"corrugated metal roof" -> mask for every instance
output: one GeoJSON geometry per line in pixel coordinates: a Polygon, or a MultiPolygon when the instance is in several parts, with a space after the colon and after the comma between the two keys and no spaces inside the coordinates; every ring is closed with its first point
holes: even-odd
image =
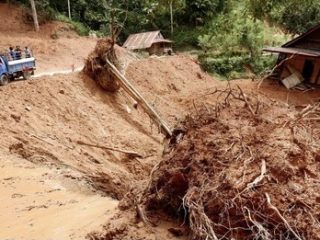
{"type": "Polygon", "coordinates": [[[271,48],[267,48],[263,49],[263,51],[270,52],[280,53],[284,53],[296,55],[299,55],[313,57],[320,57],[320,51],[311,50],[307,49],[294,48],[276,47],[269,47],[271,48]]]}
{"type": "Polygon", "coordinates": [[[152,32],[148,32],[133,34],[131,34],[126,41],[123,46],[124,47],[131,50],[146,49],[151,47],[153,43],[158,42],[162,40],[168,41],[170,40],[165,40],[160,31],[150,31],[152,32]]]}

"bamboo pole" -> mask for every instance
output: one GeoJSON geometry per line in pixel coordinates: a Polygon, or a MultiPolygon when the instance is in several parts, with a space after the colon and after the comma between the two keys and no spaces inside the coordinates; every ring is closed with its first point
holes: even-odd
{"type": "Polygon", "coordinates": [[[109,66],[111,71],[115,76],[121,86],[133,99],[137,101],[146,112],[156,123],[165,133],[167,137],[171,137],[172,136],[172,132],[169,126],[168,125],[160,116],[156,111],[145,99],[139,92],[126,78],[107,58],[106,61],[109,66]]]}

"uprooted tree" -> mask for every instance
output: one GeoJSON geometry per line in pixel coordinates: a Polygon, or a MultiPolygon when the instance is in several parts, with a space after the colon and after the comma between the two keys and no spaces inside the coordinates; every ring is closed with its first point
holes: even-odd
{"type": "Polygon", "coordinates": [[[117,65],[117,59],[114,46],[114,40],[111,38],[105,38],[99,40],[94,50],[88,57],[85,64],[84,72],[94,80],[104,89],[108,91],[113,92],[117,91],[120,87],[119,83],[116,80],[114,74],[110,73],[110,68],[107,67],[107,59],[115,65],[117,65]]]}
{"type": "MultiPolygon", "coordinates": [[[[123,28],[127,18],[128,10],[119,12],[119,9],[116,9],[115,4],[113,0],[109,2],[103,2],[102,4],[106,11],[110,15],[110,19],[109,26],[110,37],[105,38],[98,41],[94,50],[88,57],[85,64],[84,71],[89,76],[98,83],[101,87],[107,91],[112,92],[116,92],[120,87],[119,83],[111,72],[109,63],[113,64],[120,71],[120,66],[115,49],[116,41],[123,28]],[[116,15],[125,15],[123,22],[119,23],[116,15]]],[[[125,5],[127,5],[127,1],[125,1],[125,5]]]]}
{"type": "Polygon", "coordinates": [[[300,112],[260,96],[258,101],[255,96],[247,96],[239,89],[229,88],[223,91],[217,90],[211,93],[219,99],[217,104],[197,109],[197,114],[188,117],[182,124],[185,134],[180,142],[173,144],[164,158],[153,170],[149,185],[141,196],[139,208],[144,221],[152,221],[154,216],[161,212],[177,219],[191,230],[193,239],[315,239],[320,239],[320,173],[320,148],[319,144],[320,130],[318,124],[320,117],[320,105],[308,106],[300,112]],[[141,213],[141,208],[146,211],[141,213]]]}
{"type": "Polygon", "coordinates": [[[137,109],[138,104],[149,116],[155,123],[159,127],[159,131],[163,133],[168,137],[172,137],[172,132],[169,126],[164,119],[161,118],[161,117],[151,104],[149,104],[139,91],[131,84],[121,72],[120,61],[118,61],[116,52],[115,51],[115,47],[114,40],[108,38],[99,40],[94,51],[90,54],[86,61],[84,72],[93,79],[104,89],[110,92],[116,92],[121,87],[136,101],[134,104],[137,109]]]}
{"type": "Polygon", "coordinates": [[[134,103],[135,109],[139,105],[159,127],[159,131],[163,133],[168,137],[172,137],[172,132],[168,124],[161,117],[154,108],[126,78],[121,72],[121,62],[117,56],[115,42],[123,27],[127,17],[127,11],[124,22],[119,25],[116,21],[115,11],[113,7],[113,0],[111,3],[111,22],[110,27],[111,37],[99,40],[93,52],[88,57],[84,68],[84,72],[101,86],[104,90],[111,92],[116,92],[122,87],[136,102],[134,103]]]}

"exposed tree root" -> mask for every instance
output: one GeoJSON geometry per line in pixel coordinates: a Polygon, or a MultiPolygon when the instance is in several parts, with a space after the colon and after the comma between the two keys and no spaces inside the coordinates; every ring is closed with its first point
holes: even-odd
{"type": "Polygon", "coordinates": [[[217,104],[200,108],[196,106],[197,111],[196,116],[188,116],[183,123],[184,134],[179,141],[172,142],[163,159],[153,170],[150,182],[142,196],[140,204],[144,205],[149,219],[160,211],[177,218],[181,223],[189,226],[193,239],[201,240],[208,239],[216,240],[225,239],[320,239],[320,228],[319,224],[320,210],[319,206],[320,152],[319,144],[320,134],[320,128],[316,121],[309,120],[319,116],[319,105],[311,106],[299,112],[280,104],[261,97],[259,102],[254,94],[247,95],[239,88],[234,89],[229,86],[226,90],[216,90],[210,94],[216,96],[218,100],[217,104]]]}
{"type": "Polygon", "coordinates": [[[85,66],[83,71],[90,77],[98,83],[101,87],[107,91],[112,92],[116,92],[120,87],[119,83],[114,78],[114,76],[109,70],[106,63],[106,58],[116,66],[119,66],[114,46],[115,45],[111,38],[105,38],[98,41],[94,51],[90,54],[86,60],[85,66]]]}

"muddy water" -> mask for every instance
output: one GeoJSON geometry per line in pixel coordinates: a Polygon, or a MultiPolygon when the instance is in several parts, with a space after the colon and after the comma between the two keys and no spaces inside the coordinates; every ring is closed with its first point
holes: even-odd
{"type": "Polygon", "coordinates": [[[0,239],[42,239],[57,239],[61,240],[68,239],[83,239],[87,233],[96,229],[107,220],[117,205],[117,201],[107,197],[103,197],[96,193],[93,193],[87,185],[71,178],[64,177],[67,173],[60,169],[54,169],[47,167],[40,167],[33,164],[22,159],[10,159],[0,156],[0,239]]]}

